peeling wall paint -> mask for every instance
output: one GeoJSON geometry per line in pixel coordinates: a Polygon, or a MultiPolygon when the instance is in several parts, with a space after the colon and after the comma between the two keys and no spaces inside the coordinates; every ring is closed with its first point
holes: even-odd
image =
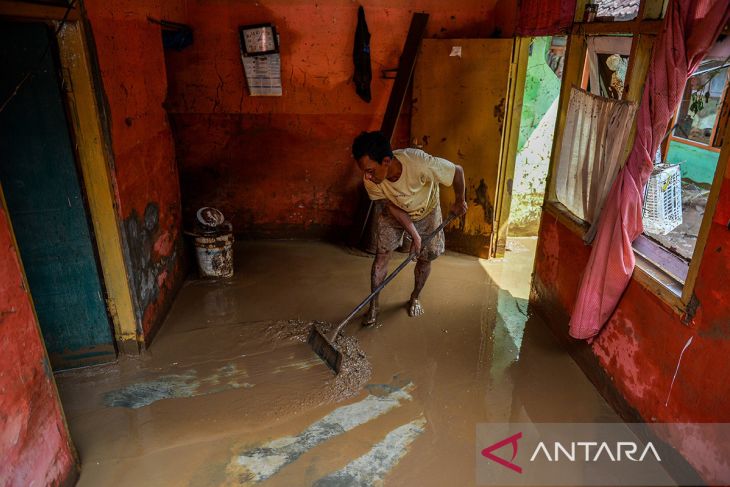
{"type": "MultiPolygon", "coordinates": [[[[348,227],[355,211],[361,177],[350,155],[351,140],[361,131],[379,129],[393,82],[379,77],[381,69],[396,68],[414,8],[408,2],[392,2],[387,6],[367,0],[363,4],[372,36],[371,51],[373,69],[372,100],[369,104],[357,97],[352,80],[353,71],[352,50],[358,4],[330,0],[315,2],[238,2],[227,0],[213,3],[194,0],[186,2],[186,20],[195,30],[195,43],[183,52],[166,52],[170,95],[168,100],[180,166],[184,213],[187,218],[203,204],[220,208],[239,234],[285,237],[326,234],[348,227]],[[283,97],[250,97],[247,93],[239,51],[237,25],[274,22],[281,37],[283,97]]],[[[514,26],[515,2],[466,0],[455,4],[426,0],[417,8],[430,14],[426,37],[475,37],[510,36],[514,26]]],[[[409,146],[409,105],[405,104],[393,146],[409,146]]]]}
{"type": "MultiPolygon", "coordinates": [[[[169,235],[174,234],[175,229],[161,229],[159,222],[159,210],[157,205],[149,202],[142,217],[133,209],[131,214],[124,222],[124,231],[129,248],[128,255],[128,260],[131,270],[131,278],[133,282],[133,291],[137,306],[136,310],[138,323],[145,323],[145,315],[150,307],[156,304],[161,292],[165,292],[166,277],[174,275],[178,256],[181,251],[180,241],[173,241],[169,235]]],[[[139,331],[146,334],[151,330],[147,328],[139,331]]]]}
{"type": "Polygon", "coordinates": [[[73,451],[45,349],[32,307],[29,294],[25,288],[18,254],[13,241],[5,209],[0,206],[0,305],[0,457],[2,461],[0,468],[0,485],[16,486],[39,485],[73,485],[78,474],[73,451]]]}
{"type": "MultiPolygon", "coordinates": [[[[682,316],[637,282],[631,282],[612,317],[592,345],[578,344],[586,360],[585,369],[601,390],[616,394],[646,422],[730,422],[730,382],[728,378],[727,358],[730,354],[730,297],[727,284],[730,273],[730,230],[727,225],[730,214],[730,171],[726,171],[717,207],[713,218],[694,291],[696,298],[694,317],[688,324],[683,323],[682,316]]],[[[567,316],[572,310],[580,278],[588,259],[590,248],[548,212],[544,212],[539,236],[531,300],[531,304],[544,315],[555,333],[567,340],[567,316]]],[[[712,448],[719,448],[726,459],[730,456],[726,443],[695,445],[675,438],[669,440],[709,484],[719,476],[718,464],[703,460],[712,448]]]]}
{"type": "Polygon", "coordinates": [[[112,175],[119,217],[122,222],[127,271],[134,300],[139,342],[148,343],[162,320],[183,277],[180,193],[173,138],[163,104],[167,94],[167,86],[160,26],[150,22],[147,17],[181,20],[184,9],[184,1],[160,1],[126,0],[122,2],[104,2],[97,0],[84,2],[90,24],[99,65],[111,141],[113,160],[112,175]]]}

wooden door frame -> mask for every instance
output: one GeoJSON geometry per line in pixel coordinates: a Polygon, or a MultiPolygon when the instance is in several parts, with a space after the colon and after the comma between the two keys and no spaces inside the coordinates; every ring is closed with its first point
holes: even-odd
{"type": "Polygon", "coordinates": [[[519,138],[521,118],[530,45],[533,37],[515,37],[513,45],[509,72],[505,119],[505,129],[502,135],[500,145],[500,156],[495,201],[495,207],[490,249],[492,257],[500,258],[504,256],[508,231],[518,142],[519,138]]]}
{"type": "Polygon", "coordinates": [[[118,352],[139,353],[142,337],[137,328],[128,273],[124,258],[121,224],[118,214],[111,168],[112,153],[107,130],[103,122],[100,98],[100,81],[95,75],[98,71],[82,16],[77,7],[69,8],[0,0],[0,19],[15,21],[36,21],[49,22],[57,27],[65,17],[65,21],[56,38],[58,47],[63,87],[72,140],[76,148],[76,155],[93,230],[93,240],[98,254],[105,291],[105,304],[111,321],[118,352]]]}

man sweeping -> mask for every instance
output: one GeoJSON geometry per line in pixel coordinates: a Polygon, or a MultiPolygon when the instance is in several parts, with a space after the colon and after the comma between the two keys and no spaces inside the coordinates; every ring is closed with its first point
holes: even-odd
{"type": "MultiPolygon", "coordinates": [[[[392,150],[389,142],[381,132],[363,132],[353,140],[352,154],[364,174],[363,183],[371,200],[386,200],[386,205],[377,221],[377,249],[371,272],[371,290],[375,290],[386,277],[388,264],[392,251],[400,246],[405,232],[412,238],[411,252],[417,256],[414,288],[408,303],[408,315],[414,318],[424,313],[419,297],[431,270],[431,262],[444,252],[445,245],[443,229],[425,247],[421,249],[421,236],[431,234],[442,222],[439,193],[439,185],[449,186],[453,184],[456,200],[449,211],[460,217],[466,212],[464,168],[447,160],[430,155],[421,150],[412,148],[392,150]]],[[[372,325],[376,323],[379,309],[378,296],[374,296],[364,320],[364,325],[372,325]]]]}

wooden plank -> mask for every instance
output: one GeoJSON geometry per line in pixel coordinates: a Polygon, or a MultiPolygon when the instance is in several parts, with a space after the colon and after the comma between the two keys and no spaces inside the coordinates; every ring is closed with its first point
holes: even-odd
{"type": "MultiPolygon", "coordinates": [[[[655,38],[653,35],[646,35],[640,34],[633,39],[632,46],[632,50],[629,62],[626,81],[624,89],[624,99],[639,104],[642,97],[647,74],[651,61],[652,48],[655,38]]],[[[631,152],[634,144],[636,133],[636,116],[632,124],[632,128],[623,151],[621,164],[623,165],[631,152]]]]}
{"type": "Polygon", "coordinates": [[[428,20],[430,14],[424,13],[414,13],[411,22],[405,44],[399,60],[399,64],[397,73],[380,130],[389,140],[391,139],[409,86],[414,72],[419,47],[423,38],[428,20]]]}
{"type": "Polygon", "coordinates": [[[575,24],[583,21],[586,3],[591,3],[591,0],[576,0],[576,5],[574,19],[575,24]]]}
{"type": "Polygon", "coordinates": [[[663,20],[633,20],[631,21],[624,21],[579,23],[575,23],[572,28],[571,33],[575,35],[624,34],[629,33],[656,34],[660,32],[663,27],[663,20]]]}
{"type": "Polygon", "coordinates": [[[681,298],[682,288],[682,284],[665,273],[655,264],[636,252],[635,257],[636,264],[631,279],[639,284],[666,304],[678,315],[683,315],[685,311],[685,306],[681,298]]]}
{"type": "Polygon", "coordinates": [[[683,284],[687,278],[688,270],[688,263],[665,247],[642,234],[632,244],[635,251],[656,265],[666,273],[683,284]]]}
{"type": "Polygon", "coordinates": [[[530,37],[519,37],[515,39],[512,57],[507,98],[506,130],[502,137],[502,145],[497,186],[497,192],[495,204],[495,230],[492,234],[492,256],[498,258],[504,256],[509,224],[509,216],[511,208],[512,188],[514,177],[524,92],[531,39],[530,37]]]}
{"type": "MultiPolygon", "coordinates": [[[[0,0],[0,17],[15,20],[59,20],[63,19],[67,12],[68,8],[63,6],[37,4],[18,1],[4,0],[0,0]]],[[[80,16],[78,8],[75,4],[68,13],[67,20],[72,21],[78,20],[80,16]]]]}
{"type": "Polygon", "coordinates": [[[717,153],[721,151],[719,147],[715,147],[688,139],[671,135],[669,138],[673,141],[705,150],[717,153]]]}

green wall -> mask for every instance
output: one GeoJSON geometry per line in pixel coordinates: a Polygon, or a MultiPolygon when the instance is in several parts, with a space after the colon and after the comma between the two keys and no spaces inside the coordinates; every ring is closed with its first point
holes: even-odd
{"type": "Polygon", "coordinates": [[[537,37],[533,39],[527,68],[519,137],[517,151],[522,149],[525,143],[549,108],[553,101],[559,96],[560,86],[560,81],[547,63],[546,59],[552,38],[548,37],[537,37]]]}
{"type": "Polygon", "coordinates": [[[682,177],[684,179],[689,179],[697,183],[711,185],[713,180],[715,171],[719,157],[719,153],[672,140],[667,155],[667,162],[674,164],[680,164],[682,177]]]}

